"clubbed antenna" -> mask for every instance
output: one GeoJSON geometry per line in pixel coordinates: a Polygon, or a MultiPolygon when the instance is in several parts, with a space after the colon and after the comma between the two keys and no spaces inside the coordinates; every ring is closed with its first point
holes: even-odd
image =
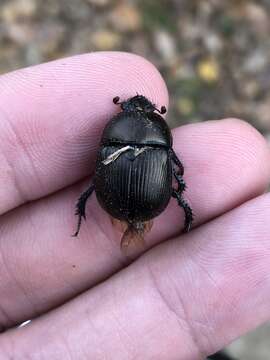
{"type": "Polygon", "coordinates": [[[117,96],[113,98],[113,103],[117,105],[121,103],[119,103],[120,98],[121,97],[117,96]]]}
{"type": "Polygon", "coordinates": [[[158,113],[163,114],[164,114],[168,111],[167,110],[165,106],[162,106],[160,110],[159,109],[155,107],[155,109],[158,113]]]}

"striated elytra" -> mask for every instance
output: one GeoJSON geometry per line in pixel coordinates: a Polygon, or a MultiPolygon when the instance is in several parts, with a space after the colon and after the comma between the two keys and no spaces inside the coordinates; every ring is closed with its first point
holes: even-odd
{"type": "Polygon", "coordinates": [[[181,195],[185,189],[185,183],[183,179],[184,167],[176,155],[172,147],[172,137],[170,129],[162,116],[167,110],[163,105],[160,111],[145,96],[137,95],[123,102],[117,97],[113,98],[114,103],[120,105],[121,111],[108,122],[104,129],[97,157],[95,173],[93,182],[86,191],[81,194],[76,206],[76,215],[78,215],[78,225],[74,236],[78,236],[82,218],[85,218],[85,211],[86,203],[91,194],[95,190],[98,201],[101,206],[112,218],[117,220],[122,225],[123,235],[120,246],[125,250],[133,240],[143,242],[144,233],[150,230],[152,225],[152,219],[160,214],[167,206],[172,196],[185,211],[185,220],[184,231],[189,231],[193,218],[192,210],[188,204],[181,195]],[[177,186],[173,187],[173,178],[175,179],[177,186]]]}

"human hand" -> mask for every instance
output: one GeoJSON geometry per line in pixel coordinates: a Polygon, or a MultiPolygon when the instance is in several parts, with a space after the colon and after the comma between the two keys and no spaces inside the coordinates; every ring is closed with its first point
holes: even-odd
{"type": "Polygon", "coordinates": [[[116,53],[96,53],[65,59],[4,75],[0,79],[0,195],[1,227],[0,250],[0,327],[7,330],[0,335],[0,359],[119,359],[176,359],[191,360],[202,359],[218,350],[237,337],[269,319],[270,315],[270,198],[268,194],[262,195],[268,185],[270,177],[270,150],[263,137],[247,123],[232,119],[188,125],[174,130],[174,148],[185,165],[185,177],[188,187],[185,196],[194,208],[195,218],[194,229],[188,234],[180,235],[183,224],[183,215],[175,200],[171,200],[169,207],[155,222],[152,231],[146,238],[148,250],[127,267],[119,245],[120,235],[112,226],[109,218],[97,204],[95,196],[88,202],[87,216],[78,238],[70,237],[75,227],[74,205],[78,196],[88,182],[81,180],[93,171],[96,151],[102,129],[116,109],[112,102],[114,96],[125,98],[141,92],[159,106],[167,105],[168,97],[166,88],[160,76],[153,66],[136,55],[116,53]],[[15,328],[22,321],[37,318],[25,327],[15,328]]]}

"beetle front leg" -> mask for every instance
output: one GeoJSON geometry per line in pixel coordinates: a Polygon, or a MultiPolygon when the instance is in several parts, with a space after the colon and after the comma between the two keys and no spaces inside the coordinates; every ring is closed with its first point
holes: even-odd
{"type": "Polygon", "coordinates": [[[183,199],[183,198],[179,192],[175,190],[173,190],[172,195],[177,201],[179,206],[182,207],[185,213],[185,221],[184,232],[188,232],[190,229],[193,221],[194,215],[193,217],[193,212],[190,206],[187,201],[183,199]]]}
{"type": "Polygon", "coordinates": [[[72,235],[75,237],[79,234],[82,218],[86,219],[85,209],[88,198],[90,197],[94,190],[94,185],[92,184],[81,194],[77,202],[76,207],[75,215],[78,215],[78,220],[76,232],[72,235]]]}
{"type": "Polygon", "coordinates": [[[172,148],[171,147],[170,152],[171,159],[176,166],[178,166],[179,170],[179,175],[182,176],[184,175],[184,167],[182,163],[181,162],[172,148]]]}

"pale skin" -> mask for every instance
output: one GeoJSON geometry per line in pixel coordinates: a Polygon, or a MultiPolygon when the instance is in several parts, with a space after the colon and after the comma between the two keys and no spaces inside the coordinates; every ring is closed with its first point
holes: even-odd
{"type": "Polygon", "coordinates": [[[70,237],[78,221],[74,216],[74,206],[79,195],[90,179],[86,177],[93,173],[96,152],[102,128],[117,109],[112,102],[113,97],[127,98],[137,93],[144,94],[159,107],[168,105],[168,94],[163,80],[155,68],[145,60],[137,56],[120,53],[93,53],[17,71],[0,77],[0,232],[0,360],[13,359],[158,359],[197,360],[217,351],[234,339],[270,319],[270,196],[265,194],[270,178],[270,154],[269,147],[263,137],[247,123],[234,119],[214,121],[184,126],[173,131],[175,151],[185,165],[186,197],[195,212],[194,227],[190,233],[182,235],[183,215],[174,198],[164,213],[155,220],[152,230],[146,237],[146,249],[137,251],[129,267],[119,245],[120,235],[93,196],[87,206],[87,221],[83,223],[78,238],[70,237]],[[31,324],[18,329],[15,325],[32,318],[31,324]]]}

